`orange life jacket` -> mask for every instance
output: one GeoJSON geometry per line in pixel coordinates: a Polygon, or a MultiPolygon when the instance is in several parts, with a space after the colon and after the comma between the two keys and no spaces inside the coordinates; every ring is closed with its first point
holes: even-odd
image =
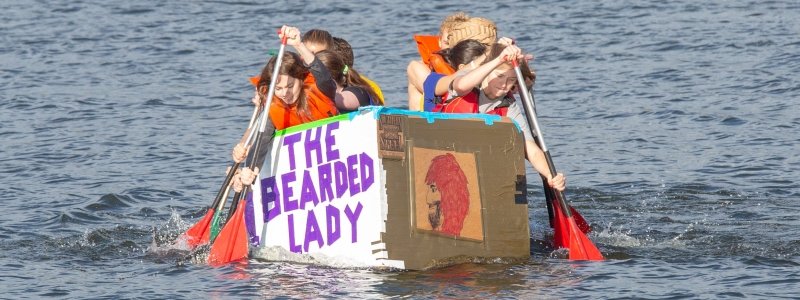
{"type": "MultiPolygon", "coordinates": [[[[269,116],[276,130],[280,130],[297,125],[338,115],[338,110],[336,109],[334,101],[326,96],[317,88],[315,78],[309,73],[306,77],[303,83],[303,87],[307,100],[309,116],[301,116],[297,109],[297,103],[290,105],[285,104],[282,100],[274,95],[270,106],[269,116]]],[[[251,83],[257,86],[260,77],[256,76],[250,78],[251,83]]]]}
{"type": "Polygon", "coordinates": [[[433,71],[441,74],[448,75],[455,73],[455,71],[440,54],[436,53],[437,51],[441,50],[438,43],[439,37],[430,35],[414,35],[414,38],[417,44],[418,50],[423,61],[433,71]]]}
{"type": "MultiPolygon", "coordinates": [[[[455,113],[478,113],[479,103],[479,90],[475,89],[465,95],[451,99],[446,102],[437,104],[433,110],[434,112],[455,113]]],[[[491,110],[485,113],[502,116],[507,116],[508,107],[516,100],[512,96],[508,95],[504,97],[501,103],[491,110]]]]}

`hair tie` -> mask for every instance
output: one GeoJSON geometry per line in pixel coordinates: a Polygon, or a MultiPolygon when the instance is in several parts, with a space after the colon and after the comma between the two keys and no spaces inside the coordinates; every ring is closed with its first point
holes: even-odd
{"type": "Polygon", "coordinates": [[[345,65],[343,71],[342,71],[344,75],[347,75],[349,70],[349,66],[347,65],[345,65]]]}

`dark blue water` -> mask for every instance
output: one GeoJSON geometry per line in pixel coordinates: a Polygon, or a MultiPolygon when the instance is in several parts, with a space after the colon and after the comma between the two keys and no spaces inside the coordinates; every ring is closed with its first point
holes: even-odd
{"type": "MultiPolygon", "coordinates": [[[[0,298],[223,298],[555,298],[792,298],[800,296],[800,208],[800,158],[800,110],[800,3],[793,1],[501,1],[417,1],[409,3],[366,1],[263,3],[252,1],[36,1],[0,1],[0,276],[0,298]],[[356,68],[381,84],[390,106],[405,107],[405,65],[417,56],[411,33],[435,33],[442,17],[458,9],[497,21],[502,36],[515,37],[523,49],[534,54],[538,78],[535,92],[543,133],[559,170],[568,175],[568,199],[597,229],[589,236],[610,259],[600,263],[572,262],[536,242],[531,260],[523,264],[469,264],[422,272],[394,272],[255,260],[248,265],[212,268],[168,245],[170,240],[198,219],[220,186],[231,148],[249,118],[251,90],[246,77],[256,74],[264,63],[268,49],[279,46],[273,31],[284,23],[305,29],[321,27],[349,40],[356,52],[356,68]]],[[[540,182],[530,175],[530,215],[534,242],[549,239],[540,182]]]]}

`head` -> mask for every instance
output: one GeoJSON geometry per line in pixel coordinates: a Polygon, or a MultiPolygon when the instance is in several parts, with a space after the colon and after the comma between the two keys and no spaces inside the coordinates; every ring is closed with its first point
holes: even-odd
{"type": "MultiPolygon", "coordinates": [[[[517,83],[517,76],[511,63],[503,63],[488,74],[481,84],[481,88],[488,98],[495,99],[506,95],[513,90],[517,83]]],[[[501,44],[493,44],[490,49],[484,61],[487,62],[496,58],[501,54],[505,46],[501,44]]]]}
{"type": "Polygon", "coordinates": [[[441,49],[449,48],[456,43],[450,44],[448,39],[451,32],[452,27],[457,24],[465,22],[469,20],[469,16],[464,12],[459,11],[447,16],[442,22],[440,26],[439,33],[439,45],[441,49]]]}
{"type": "Polygon", "coordinates": [[[315,54],[315,55],[329,71],[333,79],[336,83],[338,87],[343,87],[346,85],[345,72],[345,64],[339,54],[333,51],[329,50],[324,50],[315,54]]]}
{"type": "Polygon", "coordinates": [[[323,50],[330,49],[334,49],[334,41],[332,35],[327,31],[319,29],[311,29],[303,34],[302,39],[303,43],[312,53],[316,53],[323,50]]]}
{"type": "Polygon", "coordinates": [[[427,198],[429,221],[433,229],[448,234],[458,236],[462,230],[464,221],[468,212],[470,203],[467,179],[455,158],[452,154],[448,153],[433,158],[430,165],[425,178],[425,182],[428,187],[427,198]]]}
{"type": "Polygon", "coordinates": [[[469,67],[473,68],[482,64],[485,58],[487,47],[478,41],[473,39],[468,39],[455,44],[452,48],[444,50],[445,56],[450,64],[454,69],[459,70],[469,67]]]}
{"type": "Polygon", "coordinates": [[[328,50],[324,50],[316,54],[316,56],[326,67],[339,88],[343,88],[351,86],[357,86],[363,88],[378,105],[383,105],[379,98],[372,88],[353,67],[345,64],[341,56],[336,52],[328,50]]]}
{"type": "MultiPolygon", "coordinates": [[[[304,80],[308,73],[308,69],[303,65],[302,60],[298,54],[291,52],[285,52],[278,73],[277,81],[275,85],[274,95],[286,105],[298,105],[301,109],[307,107],[303,85],[304,80]]],[[[277,56],[273,56],[262,70],[257,87],[260,95],[265,98],[269,88],[271,79],[277,56]]]]}
{"type": "Polygon", "coordinates": [[[450,29],[448,36],[447,44],[453,46],[459,42],[468,39],[474,39],[487,46],[496,42],[497,36],[496,37],[497,29],[495,23],[487,19],[478,17],[472,17],[465,22],[455,23],[450,29]]]}
{"type": "Polygon", "coordinates": [[[345,39],[337,37],[333,37],[334,45],[333,49],[342,59],[345,64],[351,67],[355,66],[354,65],[354,54],[351,46],[345,39]]]}

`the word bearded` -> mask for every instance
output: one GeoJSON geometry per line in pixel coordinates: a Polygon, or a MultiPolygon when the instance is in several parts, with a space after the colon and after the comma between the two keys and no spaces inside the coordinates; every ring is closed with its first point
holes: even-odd
{"type": "Polygon", "coordinates": [[[351,243],[357,243],[357,225],[363,206],[361,202],[352,198],[356,195],[367,190],[374,184],[374,160],[364,152],[358,153],[343,157],[338,150],[333,132],[339,128],[339,122],[333,123],[286,136],[281,145],[288,153],[289,172],[262,179],[262,204],[266,223],[282,214],[287,214],[289,245],[290,251],[297,253],[308,252],[314,241],[317,247],[330,246],[341,238],[342,209],[351,229],[351,243]],[[304,231],[304,240],[301,246],[295,237],[296,228],[304,231]],[[305,215],[305,224],[295,224],[295,215],[301,221],[305,215]],[[320,228],[321,221],[326,223],[324,236],[320,228]],[[304,163],[304,168],[298,168],[299,163],[304,163]]]}

